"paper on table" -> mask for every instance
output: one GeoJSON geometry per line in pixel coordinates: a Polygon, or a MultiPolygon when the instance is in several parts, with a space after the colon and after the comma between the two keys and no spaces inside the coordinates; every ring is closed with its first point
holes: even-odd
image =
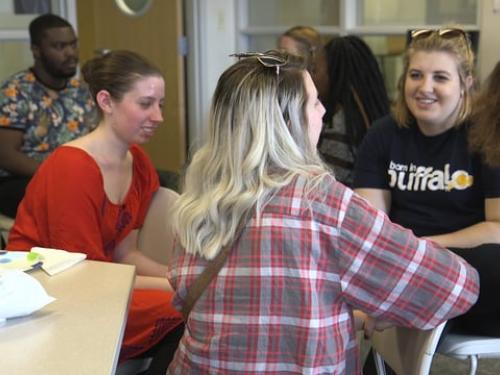
{"type": "Polygon", "coordinates": [[[36,254],[25,251],[12,251],[0,250],[0,270],[17,270],[24,271],[28,272],[34,269],[40,268],[42,261],[41,263],[40,257],[36,254]]]}
{"type": "Polygon", "coordinates": [[[28,315],[54,301],[55,299],[46,293],[42,285],[33,277],[19,270],[0,270],[0,325],[8,318],[20,317],[28,315]]]}
{"type": "Polygon", "coordinates": [[[43,263],[42,262],[41,268],[51,276],[63,271],[86,259],[86,253],[71,252],[63,250],[57,249],[46,248],[38,247],[31,248],[31,252],[39,254],[43,263]]]}

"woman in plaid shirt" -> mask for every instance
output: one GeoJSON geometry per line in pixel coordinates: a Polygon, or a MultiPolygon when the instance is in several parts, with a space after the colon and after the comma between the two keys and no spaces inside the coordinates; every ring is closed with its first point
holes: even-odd
{"type": "Polygon", "coordinates": [[[385,214],[377,210],[336,180],[318,156],[316,146],[321,129],[324,110],[310,75],[294,57],[274,51],[263,54],[238,54],[240,60],[226,70],[220,78],[214,95],[207,142],[195,155],[186,175],[185,190],[176,206],[179,242],[169,269],[168,277],[177,293],[173,303],[180,309],[184,305],[188,288],[226,243],[232,246],[221,270],[208,285],[195,304],[186,323],[186,330],[167,374],[297,373],[310,374],[360,374],[359,353],[352,310],[359,309],[380,320],[403,326],[427,329],[466,311],[476,301],[478,290],[477,272],[459,257],[431,242],[416,238],[410,231],[391,223],[385,214]],[[240,220],[245,224],[238,234],[240,220]]]}

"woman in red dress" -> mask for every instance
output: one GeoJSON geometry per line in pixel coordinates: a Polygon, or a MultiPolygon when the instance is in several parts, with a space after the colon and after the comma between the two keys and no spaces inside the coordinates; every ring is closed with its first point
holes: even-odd
{"type": "Polygon", "coordinates": [[[159,70],[137,54],[126,51],[115,51],[89,61],[81,70],[99,110],[100,122],[93,132],[60,147],[42,164],[30,183],[17,213],[16,220],[9,239],[8,250],[20,250],[38,246],[85,252],[88,259],[131,264],[135,265],[137,274],[120,359],[124,360],[147,353],[154,356],[151,372],[156,365],[159,373],[164,373],[183,330],[181,317],[171,305],[172,289],[166,277],[166,267],[145,256],[138,248],[138,235],[153,195],[159,187],[159,180],[153,164],[139,145],[148,141],[163,120],[162,111],[164,100],[164,80],[159,70]]]}

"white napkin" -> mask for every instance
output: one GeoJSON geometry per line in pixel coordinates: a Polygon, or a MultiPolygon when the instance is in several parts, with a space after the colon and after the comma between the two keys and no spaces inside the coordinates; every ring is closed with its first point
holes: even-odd
{"type": "Polygon", "coordinates": [[[40,255],[41,257],[42,264],[41,268],[51,276],[63,271],[86,259],[86,253],[70,252],[64,250],[47,248],[37,247],[33,247],[30,251],[40,255]]]}
{"type": "Polygon", "coordinates": [[[48,295],[42,285],[34,278],[28,274],[19,270],[0,270],[0,326],[8,318],[20,317],[28,315],[40,309],[56,299],[48,295]]]}

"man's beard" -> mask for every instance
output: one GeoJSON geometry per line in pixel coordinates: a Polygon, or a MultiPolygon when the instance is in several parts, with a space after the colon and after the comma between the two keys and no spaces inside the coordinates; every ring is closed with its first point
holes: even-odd
{"type": "Polygon", "coordinates": [[[48,59],[46,58],[45,54],[41,53],[40,56],[40,61],[42,64],[44,68],[53,78],[62,79],[68,79],[72,77],[76,74],[76,68],[68,70],[64,70],[57,67],[48,59]]]}

